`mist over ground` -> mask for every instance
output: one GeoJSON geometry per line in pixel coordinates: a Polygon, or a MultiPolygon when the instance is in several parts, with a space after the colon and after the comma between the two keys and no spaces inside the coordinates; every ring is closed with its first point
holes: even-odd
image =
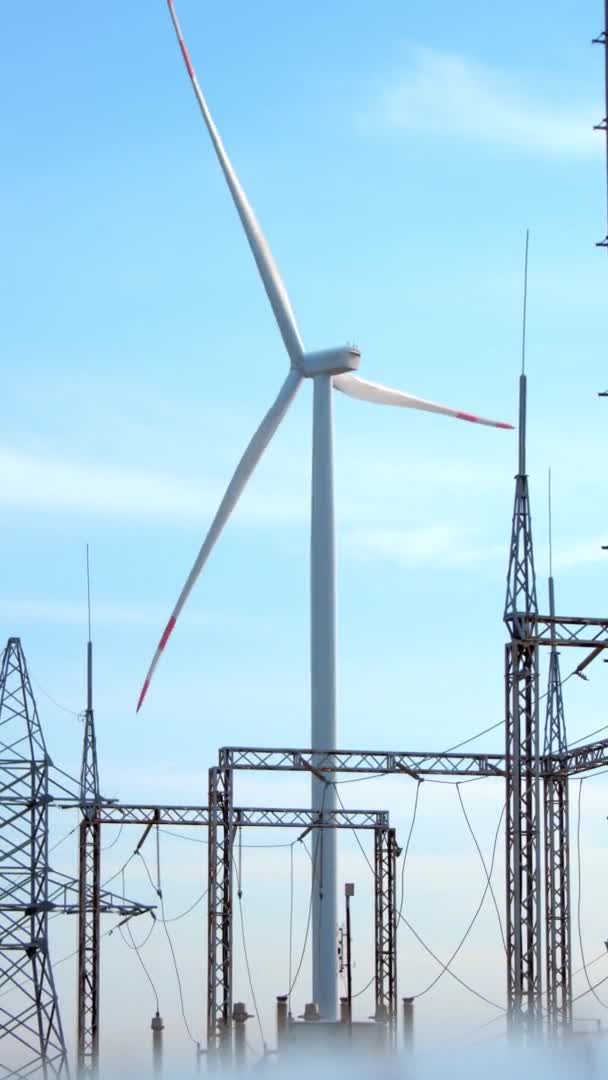
{"type": "MultiPolygon", "coordinates": [[[[605,1074],[608,1059],[606,1042],[600,1033],[578,1033],[569,1040],[550,1045],[543,1043],[525,1049],[509,1045],[503,1037],[490,1046],[444,1047],[437,1051],[430,1046],[408,1053],[373,1055],[316,1053],[309,1047],[304,1051],[279,1057],[271,1053],[263,1061],[252,1054],[245,1065],[219,1070],[225,1074],[238,1075],[254,1070],[255,1075],[270,1074],[295,1080],[309,1080],[313,1068],[316,1080],[370,1080],[377,1077],[435,1080],[448,1076],[453,1080],[510,1080],[515,1074],[522,1080],[553,1080],[557,1077],[598,1077],[605,1074]]],[[[132,1080],[143,1075],[155,1076],[151,1066],[148,1074],[137,1071],[102,1071],[102,1080],[132,1080]]],[[[162,1076],[176,1080],[194,1075],[195,1067],[191,1070],[163,1070],[162,1076]]],[[[208,1069],[203,1061],[201,1074],[208,1069]]]]}

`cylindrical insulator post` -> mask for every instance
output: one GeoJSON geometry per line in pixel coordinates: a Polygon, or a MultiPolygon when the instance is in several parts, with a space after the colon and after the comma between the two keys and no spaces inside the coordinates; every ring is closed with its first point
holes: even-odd
{"type": "Polygon", "coordinates": [[[349,1004],[348,997],[342,996],[340,999],[340,1023],[349,1023],[349,1004]]]}
{"type": "Polygon", "coordinates": [[[414,1039],[414,997],[405,997],[402,999],[403,1009],[403,1040],[405,1049],[410,1051],[413,1047],[414,1039]]]}
{"type": "Polygon", "coordinates": [[[279,1052],[286,1048],[288,1037],[289,1018],[288,1011],[288,995],[279,995],[276,999],[277,1042],[279,1052]]]}
{"type": "Polygon", "coordinates": [[[246,1060],[246,1022],[250,1017],[247,1011],[246,1005],[242,1002],[235,1002],[233,1006],[232,1018],[234,1026],[234,1043],[235,1061],[238,1067],[244,1065],[246,1060]]]}
{"type": "Polygon", "coordinates": [[[151,1022],[152,1038],[153,1070],[154,1075],[162,1075],[162,1052],[163,1048],[162,1043],[163,1038],[162,1033],[164,1029],[164,1023],[158,1011],[157,1011],[151,1022]]]}

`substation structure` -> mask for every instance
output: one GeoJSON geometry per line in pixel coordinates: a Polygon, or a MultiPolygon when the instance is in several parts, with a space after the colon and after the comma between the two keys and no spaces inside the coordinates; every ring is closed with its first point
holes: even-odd
{"type": "MultiPolygon", "coordinates": [[[[0,663],[0,985],[3,999],[0,1005],[0,1036],[2,1043],[0,1074],[4,1080],[37,1076],[58,1077],[69,1076],[67,1050],[49,950],[48,920],[59,913],[82,917],[83,905],[78,880],[53,869],[49,861],[48,828],[49,808],[76,794],[67,786],[72,780],[54,767],[47,751],[20,639],[9,638],[0,663]]],[[[96,896],[96,919],[104,912],[128,918],[150,911],[150,905],[137,904],[98,885],[96,896]]]]}
{"type": "MultiPolygon", "coordinates": [[[[98,921],[96,899],[99,894],[99,874],[94,862],[82,856],[82,835],[84,830],[96,830],[98,836],[103,825],[133,825],[145,828],[136,850],[141,848],[151,830],[156,827],[202,827],[207,829],[209,842],[207,1055],[211,1067],[217,1061],[227,1065],[232,1059],[233,998],[232,994],[233,944],[233,847],[238,830],[249,827],[296,828],[306,831],[329,828],[373,831],[375,846],[375,970],[376,1002],[385,1007],[390,1033],[394,1034],[397,1011],[396,936],[396,882],[395,869],[398,850],[394,830],[385,811],[338,809],[326,813],[321,822],[317,812],[310,809],[271,807],[234,807],[232,800],[232,771],[211,768],[209,780],[210,801],[209,806],[162,806],[98,802],[81,825],[80,895],[88,899],[79,910],[78,1057],[79,1076],[96,1075],[99,1062],[99,984],[100,970],[99,931],[95,935],[97,949],[90,948],[91,925],[98,921]],[[226,799],[222,781],[228,775],[230,797],[226,799]]],[[[74,809],[80,805],[64,801],[63,809],[74,809]]]]}
{"type": "MultiPolygon", "coordinates": [[[[608,765],[608,738],[549,754],[513,754],[510,745],[519,746],[513,735],[518,721],[529,746],[530,716],[537,718],[539,701],[534,682],[534,711],[518,712],[512,706],[518,681],[508,672],[507,688],[507,754],[334,750],[323,753],[309,749],[232,747],[220,749],[218,770],[210,770],[221,801],[222,814],[216,814],[220,835],[213,863],[210,845],[210,876],[231,871],[222,847],[230,838],[232,776],[234,770],[275,771],[314,771],[329,778],[336,773],[404,775],[423,782],[425,776],[502,778],[505,782],[507,810],[505,832],[507,871],[507,922],[509,934],[507,956],[508,996],[507,1017],[511,1033],[526,1032],[531,1035],[542,1025],[543,1011],[547,1014],[549,1030],[565,1034],[572,1022],[572,985],[570,935],[570,874],[568,820],[568,781],[571,776],[581,776],[608,765]],[[541,1011],[542,985],[540,975],[541,935],[547,943],[547,1002],[541,1011]],[[545,844],[545,902],[543,923],[540,828],[541,819],[545,844]],[[531,943],[528,952],[521,947],[521,942],[531,943]]],[[[589,651],[585,664],[608,647],[608,620],[537,615],[530,622],[531,636],[513,650],[534,649],[536,658],[539,647],[580,647],[589,651]]],[[[214,967],[221,981],[217,993],[218,1029],[229,1013],[220,1004],[230,1000],[231,961],[230,910],[231,883],[229,879],[225,899],[217,892],[218,916],[215,922],[216,936],[210,943],[216,954],[214,967]]],[[[376,943],[376,998],[379,1003],[384,974],[377,969],[382,952],[376,943]]],[[[552,713],[556,700],[548,693],[548,715],[552,713]]]]}

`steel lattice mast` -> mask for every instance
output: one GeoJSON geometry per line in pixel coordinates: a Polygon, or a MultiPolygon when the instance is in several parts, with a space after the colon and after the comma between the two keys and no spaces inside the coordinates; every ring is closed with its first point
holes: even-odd
{"type": "MultiPolygon", "coordinates": [[[[568,774],[566,766],[567,743],[558,647],[553,645],[550,651],[544,747],[544,755],[551,763],[551,772],[546,772],[543,779],[544,799],[545,901],[547,998],[548,1022],[553,1032],[569,1027],[572,1019],[572,988],[570,910],[569,815],[569,795],[568,774]]],[[[550,616],[555,617],[554,582],[551,572],[549,579],[550,616]]]]}
{"type": "Polygon", "coordinates": [[[526,428],[527,386],[525,367],[528,241],[526,233],[522,351],[522,372],[519,383],[519,449],[504,618],[511,639],[505,651],[506,836],[507,981],[509,1022],[511,1029],[522,1027],[529,1031],[541,1023],[542,972],[541,967],[541,880],[539,743],[538,646],[531,640],[534,636],[534,618],[538,612],[528,480],[526,472],[526,428]]]}
{"type": "Polygon", "coordinates": [[[84,718],[84,729],[80,784],[80,800],[82,816],[79,833],[79,921],[78,982],[77,1060],[79,1076],[93,1076],[97,1073],[99,1054],[99,988],[101,887],[100,882],[100,832],[99,813],[100,797],[93,701],[92,642],[87,642],[87,706],[84,718]]]}
{"type": "Polygon", "coordinates": [[[2,1064],[4,1077],[64,1077],[69,1075],[66,1049],[48,946],[49,878],[48,851],[49,759],[42,732],[20,639],[13,637],[8,640],[0,665],[0,990],[3,996],[0,1005],[0,1030],[2,1034],[2,1064]]]}

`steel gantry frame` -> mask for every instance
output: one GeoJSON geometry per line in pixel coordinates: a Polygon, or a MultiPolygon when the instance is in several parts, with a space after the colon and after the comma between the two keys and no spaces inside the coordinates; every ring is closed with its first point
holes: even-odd
{"type": "MultiPolygon", "coordinates": [[[[375,830],[374,892],[375,938],[375,982],[376,1010],[381,1005],[393,1032],[397,1014],[396,895],[395,891],[397,847],[394,829],[390,828],[387,813],[378,811],[356,811],[334,808],[324,811],[322,816],[315,810],[263,810],[266,820],[250,822],[246,812],[233,806],[233,770],[244,766],[229,764],[220,750],[220,765],[209,770],[208,918],[207,1049],[212,1064],[219,1052],[224,1063],[231,1054],[233,938],[233,848],[237,831],[244,825],[259,824],[320,829],[352,829],[375,830]]],[[[332,762],[325,769],[300,763],[299,771],[313,771],[317,778],[325,782],[324,772],[334,770],[334,754],[325,761],[332,762]]],[[[316,763],[320,760],[318,751],[311,752],[316,763]]]]}
{"type": "MultiPolygon", "coordinates": [[[[208,967],[207,1049],[211,1066],[218,1059],[217,1051],[224,1065],[230,1060],[232,1052],[232,952],[233,932],[232,878],[233,849],[236,832],[243,827],[271,827],[312,829],[327,828],[374,830],[375,836],[375,909],[376,943],[375,972],[378,1001],[386,1007],[387,1018],[394,1024],[397,1012],[396,913],[396,860],[398,851],[394,829],[390,828],[387,812],[374,810],[334,810],[320,824],[317,813],[310,809],[271,807],[234,807],[232,800],[232,780],[211,775],[222,770],[211,769],[209,786],[211,795],[209,806],[163,806],[99,802],[90,820],[100,829],[105,824],[143,826],[145,831],[139,847],[153,826],[196,826],[208,828],[209,852],[208,938],[209,942],[208,967]]],[[[87,1017],[87,1000],[92,988],[79,982],[79,1016],[87,1017]]],[[[72,809],[80,804],[64,802],[64,809],[72,809]]],[[[90,969],[91,977],[100,970],[98,964],[90,969]]],[[[98,994],[98,985],[92,992],[98,994]]]]}

